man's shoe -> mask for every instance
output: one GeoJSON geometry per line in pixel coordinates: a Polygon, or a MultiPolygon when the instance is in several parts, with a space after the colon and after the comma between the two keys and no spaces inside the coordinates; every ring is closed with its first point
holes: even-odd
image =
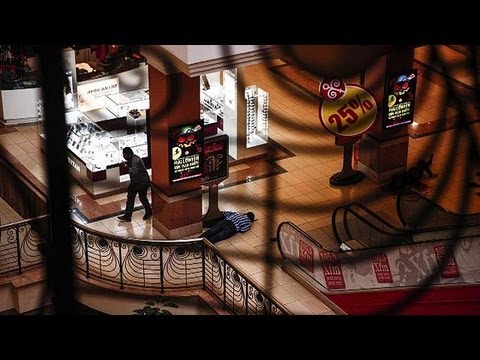
{"type": "Polygon", "coordinates": [[[143,220],[146,220],[152,217],[152,213],[147,213],[143,216],[143,220]]]}
{"type": "Polygon", "coordinates": [[[123,221],[130,222],[131,220],[132,219],[124,216],[120,216],[116,218],[121,221],[123,221]]]}

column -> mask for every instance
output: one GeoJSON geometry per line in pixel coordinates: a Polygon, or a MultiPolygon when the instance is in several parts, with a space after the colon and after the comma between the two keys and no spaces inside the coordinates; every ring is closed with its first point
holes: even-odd
{"type": "Polygon", "coordinates": [[[168,239],[179,239],[202,231],[202,195],[200,178],[191,179],[170,184],[169,175],[169,164],[168,131],[170,127],[189,124],[199,120],[200,114],[199,77],[190,78],[183,73],[176,73],[166,75],[149,64],[150,112],[150,135],[152,178],[152,190],[153,226],[168,239]]]}
{"type": "Polygon", "coordinates": [[[398,48],[387,55],[380,58],[376,62],[366,69],[365,76],[365,86],[373,93],[378,105],[377,119],[372,127],[359,143],[359,170],[363,171],[369,179],[377,183],[383,182],[389,179],[394,175],[407,170],[408,145],[409,146],[408,126],[401,126],[397,128],[383,129],[383,101],[385,94],[385,80],[389,73],[399,72],[413,67],[413,62],[414,48],[398,48]]]}

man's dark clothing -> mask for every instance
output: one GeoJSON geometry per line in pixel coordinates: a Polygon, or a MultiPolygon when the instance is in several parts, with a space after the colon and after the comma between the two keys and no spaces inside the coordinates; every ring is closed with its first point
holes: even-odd
{"type": "Polygon", "coordinates": [[[127,160],[127,164],[131,182],[130,185],[132,185],[135,190],[140,190],[149,187],[150,183],[150,179],[144,164],[141,158],[137,155],[133,154],[131,159],[127,160]]]}
{"type": "Polygon", "coordinates": [[[144,164],[142,160],[139,156],[134,154],[131,159],[127,160],[128,171],[130,176],[130,183],[127,189],[127,199],[124,217],[130,220],[133,212],[133,211],[136,194],[138,193],[141,202],[145,209],[145,214],[152,214],[152,209],[148,200],[147,195],[148,188],[150,185],[150,179],[144,164]]]}
{"type": "Polygon", "coordinates": [[[219,241],[224,240],[232,236],[238,232],[244,232],[248,231],[251,227],[252,222],[247,215],[239,213],[228,211],[223,211],[223,219],[218,222],[200,236],[207,238],[210,242],[215,243],[219,241]]]}

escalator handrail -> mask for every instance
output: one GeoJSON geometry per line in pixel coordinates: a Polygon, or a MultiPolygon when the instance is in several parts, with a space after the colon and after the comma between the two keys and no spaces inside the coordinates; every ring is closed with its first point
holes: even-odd
{"type": "MultiPolygon", "coordinates": [[[[435,208],[442,211],[447,214],[456,217],[476,216],[476,215],[480,216],[480,212],[474,213],[469,213],[467,214],[463,213],[459,213],[453,212],[444,208],[430,199],[424,196],[417,192],[410,189],[402,191],[397,197],[396,203],[396,207],[397,215],[402,225],[407,226],[408,224],[406,223],[402,213],[400,205],[403,197],[409,194],[414,195],[427,202],[431,204],[435,208]]],[[[472,223],[480,223],[480,221],[476,221],[472,223]]]]}
{"type": "Polygon", "coordinates": [[[337,213],[341,210],[343,210],[343,218],[342,220],[345,232],[349,238],[348,240],[352,240],[352,236],[348,226],[347,217],[347,213],[349,212],[371,227],[387,236],[404,235],[408,234],[407,230],[396,227],[362,204],[357,202],[355,202],[350,204],[342,206],[336,208],[332,214],[332,228],[335,238],[340,245],[343,242],[339,234],[337,227],[337,223],[336,219],[337,213]],[[352,209],[355,205],[356,206],[363,210],[373,217],[381,223],[398,233],[399,234],[393,234],[388,233],[381,229],[377,227],[359,213],[352,209]]]}
{"type": "Polygon", "coordinates": [[[356,202],[347,205],[348,209],[349,208],[356,206],[363,210],[380,222],[390,228],[396,231],[404,231],[404,229],[400,228],[398,228],[380,216],[364,205],[360,203],[356,202]]]}
{"type": "MultiPolygon", "coordinates": [[[[347,214],[350,213],[371,228],[380,233],[387,236],[392,237],[405,236],[412,235],[412,232],[410,230],[398,229],[398,233],[396,234],[388,232],[380,228],[373,224],[359,213],[347,206],[345,210],[343,219],[345,231],[350,240],[354,239],[351,234],[347,219],[347,214]]],[[[356,240],[361,242],[361,239],[356,239],[356,240]]]]}
{"type": "Polygon", "coordinates": [[[336,216],[338,211],[343,210],[344,210],[346,206],[340,206],[336,208],[335,208],[332,214],[332,228],[335,238],[336,239],[338,244],[340,245],[343,243],[342,239],[341,239],[337,229],[337,221],[335,221],[336,216]]]}
{"type": "MultiPolygon", "coordinates": [[[[348,224],[347,217],[347,213],[349,213],[378,232],[387,236],[393,237],[393,238],[401,236],[411,236],[424,233],[430,232],[434,232],[472,227],[478,225],[474,223],[470,223],[458,225],[449,225],[437,227],[430,228],[416,229],[411,229],[407,230],[398,228],[391,226],[389,226],[399,232],[396,234],[387,232],[373,224],[367,219],[347,205],[344,208],[344,216],[343,223],[346,233],[349,238],[349,240],[353,239],[348,224]]],[[[369,213],[372,211],[362,205],[362,208],[368,209],[369,213]]],[[[361,239],[356,239],[356,240],[361,242],[361,239]]]]}
{"type": "Polygon", "coordinates": [[[327,252],[334,252],[334,251],[326,249],[322,244],[311,236],[301,229],[296,225],[289,221],[284,221],[279,224],[277,228],[277,236],[276,234],[277,240],[277,245],[282,258],[286,258],[286,256],[283,252],[281,248],[280,235],[280,231],[283,225],[288,225],[292,227],[306,238],[312,242],[321,249],[327,252]]]}

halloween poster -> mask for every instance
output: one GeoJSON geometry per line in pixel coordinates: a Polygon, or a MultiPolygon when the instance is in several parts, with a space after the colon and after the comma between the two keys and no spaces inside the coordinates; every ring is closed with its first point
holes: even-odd
{"type": "Polygon", "coordinates": [[[193,124],[174,127],[169,129],[169,144],[170,158],[169,162],[170,180],[172,183],[202,176],[203,172],[203,125],[200,121],[193,124]]]}
{"type": "Polygon", "coordinates": [[[417,81],[417,69],[413,69],[413,70],[395,74],[392,74],[387,77],[385,95],[383,125],[384,129],[392,128],[402,125],[407,125],[413,122],[416,85],[417,81]]]}

